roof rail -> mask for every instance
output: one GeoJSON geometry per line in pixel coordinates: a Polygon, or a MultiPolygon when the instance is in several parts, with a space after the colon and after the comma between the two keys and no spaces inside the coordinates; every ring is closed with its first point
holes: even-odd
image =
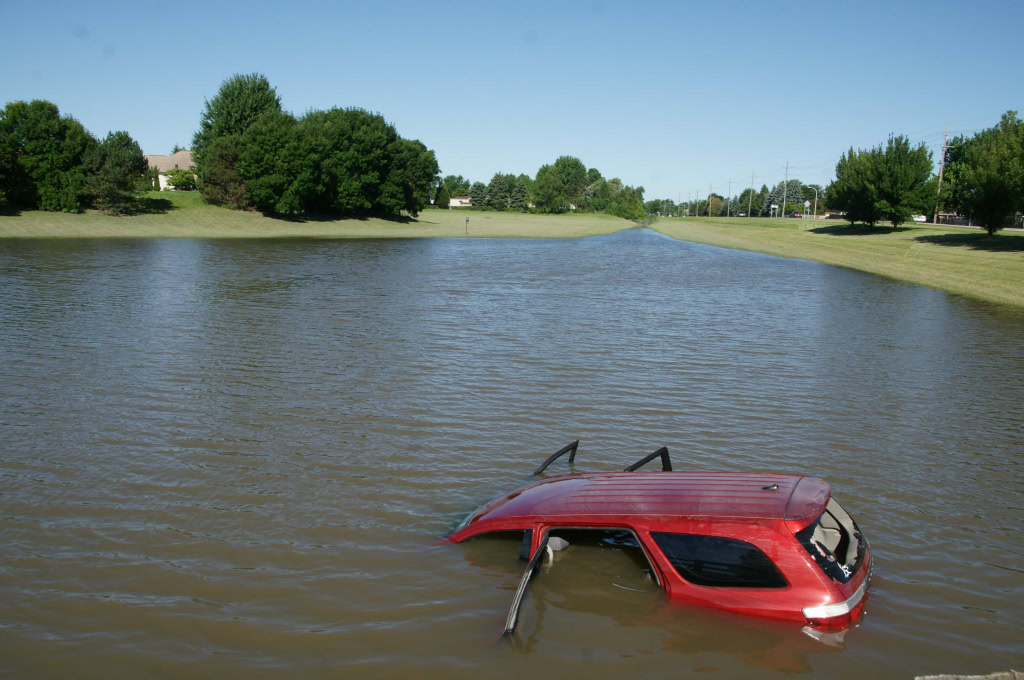
{"type": "Polygon", "coordinates": [[[667,446],[664,446],[643,458],[625,469],[624,472],[633,472],[646,464],[652,460],[660,456],[662,461],[662,471],[672,471],[672,466],[667,446]]]}
{"type": "Polygon", "coordinates": [[[550,456],[533,472],[533,475],[538,475],[546,469],[551,463],[564,454],[571,451],[569,459],[571,465],[574,461],[575,455],[579,444],[579,440],[574,441],[550,456]]]}

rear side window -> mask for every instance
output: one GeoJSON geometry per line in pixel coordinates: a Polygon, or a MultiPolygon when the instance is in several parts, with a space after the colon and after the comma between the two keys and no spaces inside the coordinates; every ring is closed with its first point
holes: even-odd
{"type": "Polygon", "coordinates": [[[802,546],[815,560],[824,573],[837,582],[845,583],[852,579],[859,569],[863,559],[867,545],[865,540],[851,516],[839,504],[835,498],[831,498],[823,513],[817,520],[795,535],[802,546]]]}
{"type": "Polygon", "coordinates": [[[658,532],[652,532],[651,536],[680,576],[690,582],[700,586],[755,588],[783,588],[788,584],[775,565],[758,547],[741,540],[712,536],[658,532]]]}

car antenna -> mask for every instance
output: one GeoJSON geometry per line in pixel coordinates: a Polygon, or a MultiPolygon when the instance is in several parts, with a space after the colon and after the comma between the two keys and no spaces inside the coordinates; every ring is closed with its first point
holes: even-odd
{"type": "Polygon", "coordinates": [[[570,452],[569,462],[570,466],[573,463],[579,443],[579,440],[575,440],[552,455],[543,462],[533,473],[533,475],[538,475],[542,472],[555,460],[567,452],[570,452]]]}
{"type": "Polygon", "coordinates": [[[662,471],[672,471],[672,466],[669,454],[668,448],[664,446],[643,458],[625,469],[624,472],[633,472],[646,464],[652,460],[660,456],[662,463],[662,471]]]}

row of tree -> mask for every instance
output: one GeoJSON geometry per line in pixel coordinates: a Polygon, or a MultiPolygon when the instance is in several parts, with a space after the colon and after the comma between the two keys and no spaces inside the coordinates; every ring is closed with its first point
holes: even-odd
{"type": "Polygon", "coordinates": [[[497,210],[524,211],[528,209],[544,213],[562,213],[572,210],[586,212],[600,212],[635,220],[644,219],[643,187],[625,186],[619,178],[606,179],[596,168],[587,169],[580,159],[570,156],[560,156],[554,163],[541,166],[535,176],[496,173],[488,184],[481,182],[471,182],[460,175],[446,175],[438,185],[435,194],[435,204],[447,208],[451,197],[468,195],[475,207],[485,206],[497,210]]]}
{"type": "Polygon", "coordinates": [[[112,214],[131,213],[137,208],[136,190],[147,182],[147,163],[137,142],[125,131],[112,132],[99,141],[74,118],[61,115],[56,104],[42,100],[9,102],[0,112],[0,207],[75,212],[94,206],[112,214]]]}
{"type": "Polygon", "coordinates": [[[931,152],[921,143],[914,148],[905,136],[891,136],[886,143],[865,151],[851,149],[841,155],[835,169],[835,179],[826,189],[814,184],[804,184],[795,179],[780,183],[770,190],[765,184],[758,193],[749,188],[731,199],[713,193],[704,200],[676,204],[668,199],[651,200],[644,205],[649,215],[720,215],[745,213],[754,216],[770,216],[775,204],[779,215],[804,210],[803,202],[817,199],[819,212],[826,210],[842,212],[851,223],[861,223],[871,226],[887,221],[895,227],[910,220],[914,214],[933,216],[939,211],[954,212],[985,228],[991,234],[1008,225],[1024,211],[1024,123],[1013,110],[1002,115],[999,123],[972,136],[958,136],[945,146],[941,179],[935,176],[931,152]]]}
{"type": "Polygon", "coordinates": [[[767,185],[762,185],[760,191],[750,188],[745,189],[739,194],[729,198],[713,192],[706,199],[686,201],[677,204],[670,199],[655,199],[645,203],[645,210],[649,215],[664,216],[760,216],[768,217],[804,211],[804,201],[816,204],[819,214],[826,209],[826,192],[819,184],[805,184],[797,179],[792,179],[787,182],[780,182],[770,189],[767,185]]]}
{"type": "Polygon", "coordinates": [[[440,173],[434,153],[419,141],[403,139],[382,116],[358,108],[313,110],[298,118],[284,111],[275,90],[263,75],[236,75],[224,81],[217,95],[206,103],[192,148],[199,189],[206,201],[236,208],[256,208],[264,212],[291,215],[342,214],[398,215],[404,212],[416,216],[426,205],[440,173]]]}

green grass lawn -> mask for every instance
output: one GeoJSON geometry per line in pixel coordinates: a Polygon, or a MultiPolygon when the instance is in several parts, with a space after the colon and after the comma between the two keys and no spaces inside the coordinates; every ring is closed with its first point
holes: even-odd
{"type": "MultiPolygon", "coordinates": [[[[664,218],[652,227],[667,236],[682,240],[820,262],[864,271],[989,301],[1024,307],[1024,233],[1003,231],[991,238],[977,229],[911,224],[895,230],[882,226],[870,229],[837,221],[741,218],[664,218]]],[[[368,238],[480,237],[497,238],[573,238],[616,232],[636,225],[623,219],[595,214],[539,215],[451,210],[426,210],[415,220],[400,221],[375,218],[332,220],[285,220],[203,204],[198,193],[162,192],[145,196],[147,213],[129,217],[111,217],[92,211],[79,215],[32,211],[0,216],[0,237],[49,238],[279,238],[283,237],[368,238]]]]}
{"type": "Polygon", "coordinates": [[[390,238],[465,237],[467,233],[466,217],[469,217],[468,233],[469,237],[516,238],[569,238],[611,233],[634,226],[631,222],[615,217],[591,214],[557,216],[451,210],[425,210],[416,220],[400,221],[376,218],[331,220],[290,220],[267,217],[258,213],[242,212],[205,204],[197,192],[152,192],[144,198],[146,213],[127,217],[112,217],[92,210],[79,215],[26,210],[13,216],[0,216],[0,237],[49,238],[81,237],[86,238],[258,238],[303,237],[336,238],[390,238]]]}
{"type": "Polygon", "coordinates": [[[806,259],[854,269],[999,303],[1024,306],[1024,235],[1017,231],[1002,231],[991,237],[979,229],[918,224],[904,225],[895,230],[888,226],[877,226],[873,229],[840,221],[742,218],[669,218],[660,220],[652,228],[673,238],[723,247],[755,251],[779,256],[806,259]]]}

